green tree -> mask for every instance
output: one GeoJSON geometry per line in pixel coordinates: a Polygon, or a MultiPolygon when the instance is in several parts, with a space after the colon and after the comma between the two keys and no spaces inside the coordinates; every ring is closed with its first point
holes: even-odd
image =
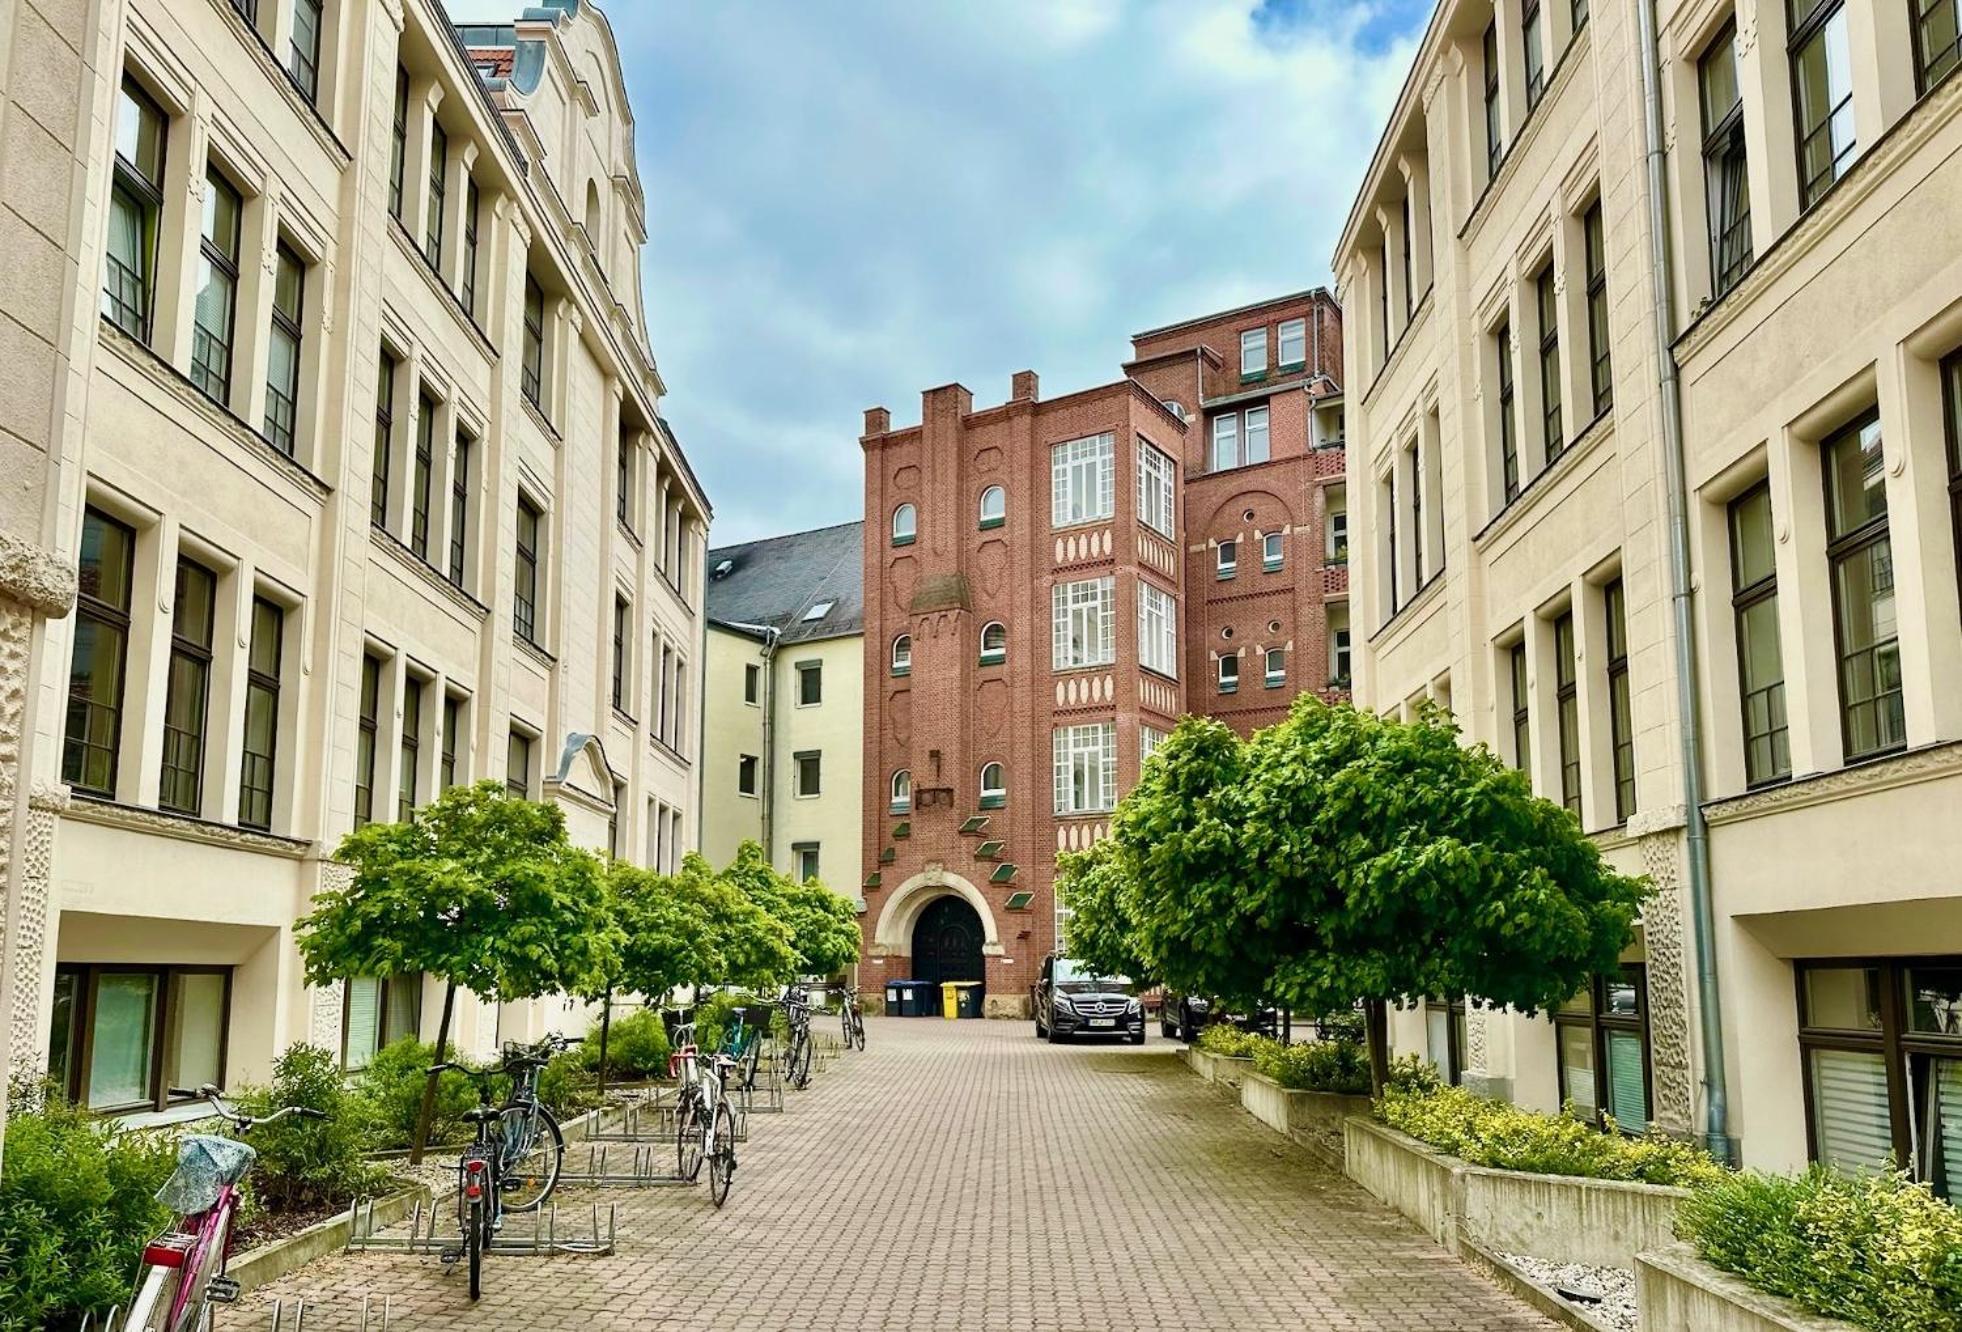
{"type": "Polygon", "coordinates": [[[598,1062],[599,1084],[604,1089],[610,1040],[612,1002],[616,993],[637,993],[654,1002],[679,986],[697,984],[719,972],[723,964],[714,934],[719,908],[709,903],[697,881],[688,882],[616,860],[608,868],[606,886],[610,912],[622,938],[608,968],[590,975],[579,994],[602,1005],[598,1062]]]}
{"type": "Polygon", "coordinates": [[[759,843],[747,839],[739,846],[735,858],[720,876],[788,928],[797,975],[831,976],[851,966],[859,955],[860,933],[852,904],[814,879],[799,882],[773,868],[759,843]]]}
{"type": "Polygon", "coordinates": [[[726,876],[717,874],[707,860],[697,853],[688,853],[673,881],[686,910],[697,915],[703,924],[705,942],[699,970],[688,981],[693,986],[722,985],[761,990],[785,984],[796,972],[798,962],[790,927],[726,876]]]}
{"type": "Polygon", "coordinates": [[[1646,885],[1612,870],[1565,809],[1533,795],[1524,775],[1505,766],[1484,746],[1466,747],[1449,718],[1432,710],[1409,724],[1303,695],[1286,720],[1243,743],[1219,722],[1186,719],[1114,816],[1109,863],[1092,866],[1116,881],[1090,890],[1085,907],[1109,900],[1129,916],[1110,927],[1127,932],[1148,969],[1176,988],[1213,993],[1234,1007],[1264,1000],[1319,1013],[1366,1001],[1374,1083],[1387,1078],[1387,1002],[1429,995],[1466,996],[1531,1013],[1569,998],[1595,973],[1612,969],[1631,938],[1646,885]]]}
{"type": "Polygon", "coordinates": [[[1084,851],[1059,854],[1057,886],[1063,903],[1072,913],[1065,922],[1065,951],[1097,974],[1128,976],[1142,986],[1154,980],[1152,968],[1138,953],[1136,924],[1130,913],[1129,881],[1121,844],[1107,838],[1084,851]]]}
{"type": "MultiPolygon", "coordinates": [[[[451,788],[403,822],[366,825],[345,837],[336,856],[355,870],[349,886],[320,894],[296,931],[309,985],[323,985],[358,976],[428,973],[446,982],[437,1039],[438,1059],[445,1059],[457,988],[502,1002],[561,992],[585,993],[614,966],[621,937],[608,904],[603,866],[595,856],[569,844],[562,811],[553,805],[511,798],[495,780],[451,788]]],[[[420,1160],[437,1085],[433,1074],[427,1082],[411,1160],[420,1160]]]]}

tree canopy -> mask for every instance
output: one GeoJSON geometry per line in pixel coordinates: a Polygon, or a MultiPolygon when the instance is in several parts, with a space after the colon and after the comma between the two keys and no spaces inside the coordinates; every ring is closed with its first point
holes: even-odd
{"type": "Polygon", "coordinates": [[[860,933],[852,904],[814,879],[799,882],[773,868],[759,843],[748,839],[740,845],[733,861],[722,872],[722,877],[787,927],[797,975],[829,976],[848,968],[859,957],[860,933]]]}

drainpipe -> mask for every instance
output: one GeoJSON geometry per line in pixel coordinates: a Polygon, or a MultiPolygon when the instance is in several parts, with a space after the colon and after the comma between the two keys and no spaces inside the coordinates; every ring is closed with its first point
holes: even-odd
{"type": "Polygon", "coordinates": [[[774,746],[776,701],[774,661],[781,639],[781,631],[772,626],[730,621],[729,627],[757,634],[764,640],[761,654],[763,680],[761,758],[761,771],[759,775],[760,821],[761,841],[770,865],[775,866],[773,838],[774,773],[776,767],[774,746]]]}
{"type": "Polygon", "coordinates": [[[1674,627],[1687,864],[1692,907],[1705,1101],[1704,1145],[1720,1161],[1730,1162],[1732,1154],[1728,1124],[1726,1072],[1707,831],[1703,810],[1702,727],[1697,681],[1688,513],[1680,383],[1674,355],[1674,284],[1668,220],[1655,0],[1642,0],[1636,5],[1641,58],[1655,344],[1661,400],[1668,524],[1671,601],[1674,627]]]}

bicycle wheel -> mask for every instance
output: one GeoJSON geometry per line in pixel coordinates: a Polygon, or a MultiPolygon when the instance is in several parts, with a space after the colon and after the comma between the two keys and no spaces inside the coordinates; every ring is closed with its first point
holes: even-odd
{"type": "Polygon", "coordinates": [[[489,1219],[490,1209],[482,1198],[469,1202],[464,1239],[467,1256],[469,1296],[473,1302],[481,1297],[481,1269],[485,1235],[490,1223],[489,1219]]]}
{"type": "Polygon", "coordinates": [[[812,1061],[812,1043],[807,1031],[801,1034],[793,1051],[792,1085],[800,1090],[807,1088],[810,1081],[812,1061]]]}
{"type": "Polygon", "coordinates": [[[852,1013],[852,1027],[851,1042],[858,1051],[864,1051],[866,1047],[866,1033],[864,1019],[862,1013],[855,1008],[852,1013]]]}
{"type": "Polygon", "coordinates": [[[180,1284],[182,1270],[158,1266],[149,1266],[144,1269],[140,1286],[130,1306],[125,1323],[130,1332],[167,1332],[166,1323],[180,1284]]]}
{"type": "Polygon", "coordinates": [[[713,1150],[709,1162],[709,1184],[713,1203],[719,1209],[726,1201],[736,1165],[735,1131],[733,1114],[725,1101],[716,1106],[713,1150]]]}
{"type": "Polygon", "coordinates": [[[535,1211],[552,1194],[562,1168],[564,1144],[562,1132],[554,1117],[543,1106],[510,1108],[500,1120],[500,1127],[506,1131],[506,1143],[513,1142],[512,1132],[515,1126],[517,1151],[515,1158],[507,1152],[500,1174],[501,1207],[508,1212],[535,1211]],[[514,1125],[515,1120],[523,1120],[522,1125],[514,1125]]]}
{"type": "Polygon", "coordinates": [[[677,1151],[677,1177],[692,1183],[698,1176],[702,1162],[703,1148],[702,1138],[705,1125],[699,1094],[685,1094],[677,1107],[676,1116],[677,1151]]]}

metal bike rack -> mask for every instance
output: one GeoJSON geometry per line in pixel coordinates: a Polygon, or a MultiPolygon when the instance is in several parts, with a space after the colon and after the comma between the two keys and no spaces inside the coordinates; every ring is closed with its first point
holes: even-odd
{"type": "MultiPolygon", "coordinates": [[[[656,1089],[646,1097],[627,1102],[620,1107],[618,1120],[609,1122],[611,1112],[591,1116],[580,1127],[575,1142],[625,1143],[630,1144],[673,1143],[676,1135],[676,1099],[664,1089],[656,1089]]],[[[740,1088],[734,1088],[727,1094],[735,1121],[735,1141],[748,1141],[748,1107],[739,1094],[740,1088]]]]}
{"type": "Polygon", "coordinates": [[[606,1142],[587,1145],[582,1169],[571,1149],[559,1179],[567,1186],[632,1187],[686,1186],[694,1182],[675,1174],[675,1154],[671,1137],[664,1143],[636,1144],[628,1142],[606,1142]]]}
{"type": "MultiPolygon", "coordinates": [[[[306,1317],[310,1309],[316,1312],[333,1305],[316,1299],[310,1303],[303,1297],[292,1301],[274,1300],[270,1306],[260,1311],[267,1321],[258,1325],[268,1332],[305,1332],[306,1317]]],[[[364,1294],[360,1301],[358,1332],[389,1332],[392,1318],[392,1296],[382,1296],[378,1306],[371,1295],[364,1294]]],[[[120,1306],[113,1306],[98,1324],[93,1313],[85,1315],[78,1332],[140,1332],[126,1326],[126,1315],[120,1306]]],[[[226,1326],[249,1327],[251,1323],[241,1321],[239,1313],[231,1312],[225,1315],[226,1326]]]]}
{"type": "MultiPolygon", "coordinates": [[[[508,1213],[484,1252],[491,1255],[613,1254],[617,1235],[617,1209],[607,1204],[603,1229],[599,1203],[591,1204],[589,1217],[582,1212],[572,1213],[589,1223],[582,1227],[562,1226],[559,1206],[554,1204],[539,1212],[508,1213]]],[[[357,1200],[346,1250],[436,1254],[463,1249],[461,1231],[438,1234],[438,1211],[455,1220],[455,1201],[441,1208],[418,1201],[410,1216],[407,1234],[376,1234],[373,1197],[357,1200]]]]}

